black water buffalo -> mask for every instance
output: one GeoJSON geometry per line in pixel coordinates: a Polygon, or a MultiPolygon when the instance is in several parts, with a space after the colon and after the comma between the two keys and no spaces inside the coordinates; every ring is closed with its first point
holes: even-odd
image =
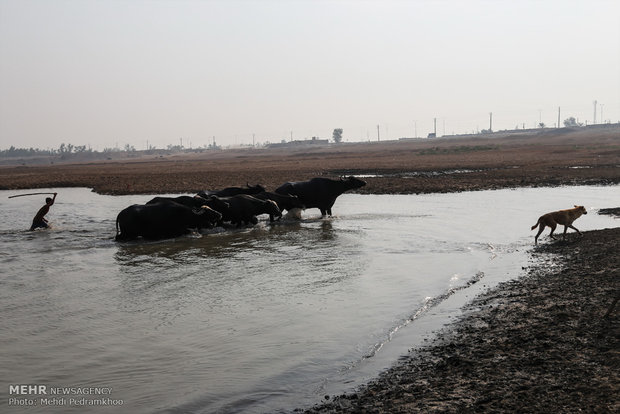
{"type": "Polygon", "coordinates": [[[225,188],[221,190],[207,190],[199,192],[197,195],[201,197],[215,196],[222,197],[229,197],[242,194],[251,195],[257,194],[266,191],[265,188],[258,184],[253,186],[246,184],[246,188],[240,187],[231,187],[225,188]]]}
{"type": "Polygon", "coordinates": [[[162,202],[174,202],[192,208],[199,208],[203,205],[206,205],[207,199],[197,196],[187,196],[169,197],[165,197],[157,196],[147,202],[146,204],[154,204],[162,202]]]}
{"type": "Polygon", "coordinates": [[[162,202],[175,202],[191,208],[199,208],[205,205],[214,210],[224,215],[229,207],[229,204],[219,198],[220,197],[212,196],[203,197],[197,195],[197,196],[160,197],[155,197],[145,204],[152,204],[162,202]]]}
{"type": "Polygon", "coordinates": [[[305,208],[316,208],[320,209],[322,216],[328,215],[332,215],[332,207],[338,196],[346,191],[359,188],[365,186],[367,182],[351,176],[337,180],[326,178],[314,178],[308,181],[296,182],[287,182],[274,191],[279,194],[288,194],[297,196],[305,208]]]}
{"type": "MultiPolygon", "coordinates": [[[[286,210],[288,211],[295,208],[299,208],[304,209],[304,206],[301,202],[297,196],[291,195],[287,195],[279,194],[271,192],[261,192],[252,196],[258,199],[265,200],[270,200],[275,201],[281,211],[286,210]]],[[[274,215],[270,215],[270,221],[274,222],[274,215]]],[[[277,217],[281,217],[281,215],[277,217]]]]}
{"type": "Polygon", "coordinates": [[[228,203],[230,207],[227,212],[223,214],[221,221],[224,222],[231,222],[231,223],[239,226],[245,224],[256,224],[257,220],[256,216],[263,214],[267,214],[275,216],[281,216],[281,212],[276,203],[271,200],[261,200],[249,195],[241,194],[233,196],[220,198],[224,201],[228,203]]]}
{"type": "Polygon", "coordinates": [[[189,233],[191,228],[209,227],[221,219],[222,215],[206,206],[196,209],[174,202],[166,201],[162,201],[144,205],[133,205],[124,209],[118,214],[116,222],[117,235],[116,240],[121,241],[134,239],[141,236],[150,239],[170,238],[189,233]]]}

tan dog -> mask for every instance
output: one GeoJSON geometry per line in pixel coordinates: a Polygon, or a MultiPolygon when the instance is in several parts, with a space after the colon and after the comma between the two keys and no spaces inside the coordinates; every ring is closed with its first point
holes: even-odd
{"type": "Polygon", "coordinates": [[[584,206],[574,206],[574,208],[547,213],[540,217],[535,225],[530,229],[533,230],[540,225],[540,228],[535,237],[535,244],[537,244],[537,240],[539,236],[543,231],[546,226],[551,227],[550,237],[554,239],[553,234],[556,228],[557,224],[564,225],[563,240],[569,227],[575,230],[581,235],[580,231],[571,224],[583,214],[588,214],[584,206]]]}

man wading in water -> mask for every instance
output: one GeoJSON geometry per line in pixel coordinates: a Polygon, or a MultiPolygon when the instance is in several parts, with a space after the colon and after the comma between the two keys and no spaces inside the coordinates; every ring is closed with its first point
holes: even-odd
{"type": "Polygon", "coordinates": [[[38,212],[34,218],[30,230],[31,232],[37,228],[48,228],[48,222],[44,217],[49,211],[49,209],[54,203],[57,193],[53,193],[53,198],[46,198],[46,203],[38,212]]]}

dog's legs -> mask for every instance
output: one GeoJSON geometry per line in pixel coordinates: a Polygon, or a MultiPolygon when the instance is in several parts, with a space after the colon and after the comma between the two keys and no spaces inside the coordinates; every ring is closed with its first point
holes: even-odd
{"type": "Polygon", "coordinates": [[[537,233],[535,237],[535,244],[537,244],[537,240],[538,238],[545,228],[545,225],[541,223],[540,224],[539,231],[537,233]]]}
{"type": "Polygon", "coordinates": [[[551,231],[549,236],[553,239],[555,240],[555,236],[554,238],[553,234],[557,226],[557,223],[552,223],[554,224],[550,225],[551,231]]]}
{"type": "MultiPolygon", "coordinates": [[[[582,235],[582,233],[575,227],[571,224],[567,225],[567,227],[569,227],[574,230],[580,235],[582,235]]],[[[565,227],[565,231],[566,233],[566,229],[565,227]]]]}

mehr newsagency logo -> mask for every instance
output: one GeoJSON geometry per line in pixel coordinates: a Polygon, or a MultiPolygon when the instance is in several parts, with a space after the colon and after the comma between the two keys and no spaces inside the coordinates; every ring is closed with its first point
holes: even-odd
{"type": "Polygon", "coordinates": [[[43,384],[9,384],[9,390],[8,406],[15,406],[121,406],[125,402],[121,399],[116,399],[112,397],[113,390],[112,387],[51,386],[43,384]]]}

